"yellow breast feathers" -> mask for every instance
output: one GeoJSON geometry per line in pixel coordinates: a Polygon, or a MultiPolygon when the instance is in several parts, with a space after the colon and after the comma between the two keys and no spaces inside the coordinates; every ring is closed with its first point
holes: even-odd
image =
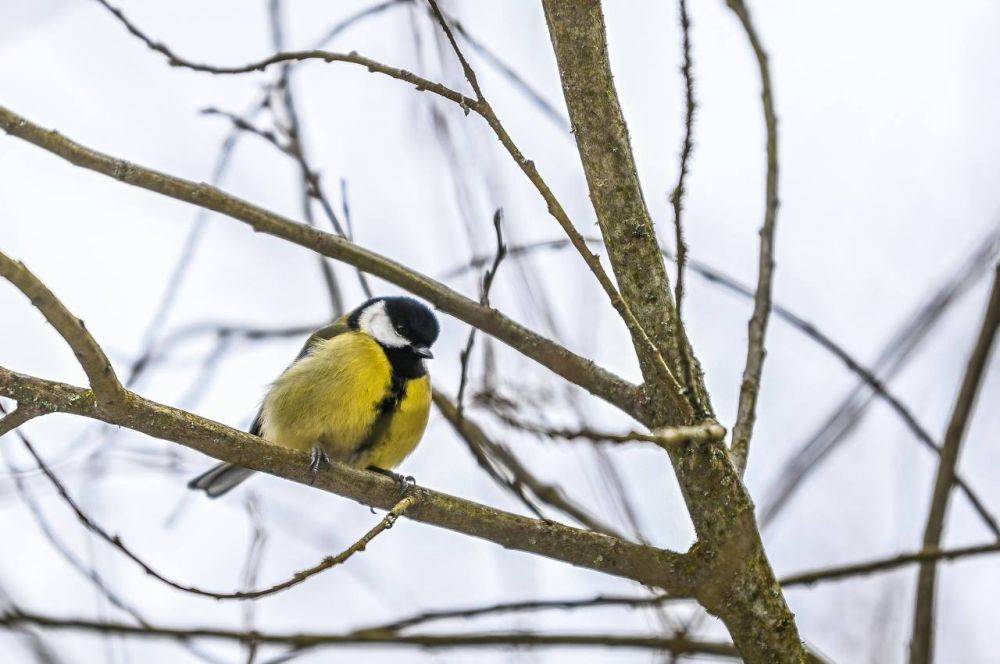
{"type": "Polygon", "coordinates": [[[320,444],[330,458],[361,468],[372,465],[389,469],[401,462],[415,447],[422,435],[428,418],[430,403],[430,389],[427,375],[408,381],[402,387],[402,395],[392,409],[386,409],[386,399],[392,391],[392,367],[381,346],[366,334],[351,331],[314,343],[308,354],[293,364],[274,382],[263,403],[261,429],[263,437],[276,444],[305,452],[320,444]]]}

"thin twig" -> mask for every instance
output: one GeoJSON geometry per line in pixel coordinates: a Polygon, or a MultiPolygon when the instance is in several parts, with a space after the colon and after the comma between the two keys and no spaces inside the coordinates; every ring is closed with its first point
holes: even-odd
{"type": "Polygon", "coordinates": [[[911,564],[932,561],[949,561],[974,556],[1000,552],[1000,541],[987,544],[942,550],[934,548],[908,553],[904,553],[891,557],[798,573],[784,577],[780,581],[782,587],[790,587],[813,584],[819,582],[838,580],[887,571],[911,564]]]}
{"type": "Polygon", "coordinates": [[[566,497],[560,487],[546,483],[539,479],[505,446],[490,438],[477,423],[465,416],[459,417],[457,406],[449,397],[439,390],[434,390],[433,399],[437,408],[470,449],[477,461],[495,481],[514,495],[531,511],[542,518],[539,508],[526,495],[528,490],[541,501],[569,516],[591,530],[621,538],[621,535],[566,497]],[[505,477],[492,465],[494,460],[509,472],[510,478],[505,477]]]}
{"type": "Polygon", "coordinates": [[[707,442],[721,440],[725,435],[725,429],[716,423],[690,426],[682,426],[663,428],[652,434],[635,431],[621,433],[595,430],[590,428],[568,428],[552,427],[522,420],[506,412],[495,410],[494,414],[506,424],[514,428],[545,437],[569,440],[580,439],[598,443],[609,443],[622,444],[634,442],[649,442],[666,449],[690,442],[707,442]]]}
{"type": "MultiPolygon", "coordinates": [[[[480,295],[480,305],[489,307],[489,296],[497,271],[505,256],[507,249],[504,241],[502,225],[503,217],[503,209],[498,207],[493,216],[493,223],[496,241],[496,251],[492,265],[483,276],[480,295]]],[[[459,421],[463,417],[464,409],[464,398],[468,380],[469,365],[477,331],[476,327],[471,327],[465,347],[460,354],[460,370],[459,385],[456,400],[459,421]]]]}
{"type": "Polygon", "coordinates": [[[760,249],[757,286],[754,303],[754,310],[748,325],[748,339],[747,357],[741,385],[736,423],[733,429],[731,452],[734,465],[741,475],[745,472],[749,445],[756,417],[756,408],[765,353],[765,333],[771,309],[771,297],[774,263],[774,248],[775,228],[778,205],[778,147],[777,122],[768,57],[759,39],[748,9],[742,0],[727,0],[727,5],[736,15],[744,29],[757,60],[761,82],[761,95],[767,135],[766,147],[767,159],[766,194],[764,222],[760,230],[760,249]]]}
{"type": "Polygon", "coordinates": [[[166,577],[154,569],[127,546],[119,536],[111,534],[87,515],[69,493],[65,486],[43,460],[29,441],[22,437],[21,441],[65,503],[69,506],[83,526],[119,551],[135,563],[148,575],[168,586],[181,591],[218,600],[255,600],[298,585],[313,576],[330,568],[343,563],[356,553],[363,550],[369,542],[382,532],[392,527],[398,517],[419,500],[419,493],[411,493],[399,501],[380,522],[357,541],[339,554],[325,558],[317,565],[295,573],[287,580],[263,589],[231,592],[215,592],[183,584],[166,577]]]}
{"type": "Polygon", "coordinates": [[[253,640],[263,644],[274,644],[305,648],[327,645],[384,645],[417,647],[430,649],[500,647],[600,647],[645,649],[659,651],[674,651],[737,658],[738,654],[733,645],[660,636],[603,635],[599,634],[540,634],[528,632],[417,635],[369,634],[331,634],[309,633],[288,634],[252,632],[214,628],[192,628],[140,627],[121,623],[76,619],[62,619],[29,612],[13,607],[0,612],[0,626],[34,625],[43,628],[112,633],[143,637],[180,639],[209,638],[233,641],[244,643],[253,640]]]}
{"type": "Polygon", "coordinates": [[[483,606],[438,610],[424,611],[390,622],[357,629],[353,633],[392,633],[438,621],[456,619],[466,619],[515,613],[555,610],[572,610],[603,607],[648,608],[657,607],[674,599],[668,594],[660,593],[649,597],[605,595],[584,599],[535,600],[499,603],[483,606]]]}
{"type": "Polygon", "coordinates": [[[682,38],[683,63],[681,69],[685,87],[685,103],[684,134],[680,156],[678,180],[670,196],[670,201],[673,207],[676,253],[675,309],[677,321],[678,341],[678,360],[681,370],[681,378],[689,399],[699,414],[699,419],[706,419],[710,414],[701,402],[693,374],[695,361],[686,332],[682,314],[685,282],[685,270],[688,250],[684,237],[682,218],[683,198],[686,191],[686,183],[693,146],[694,115],[696,106],[691,51],[690,30],[691,26],[686,0],[679,0],[679,9],[682,38]]]}
{"type": "MultiPolygon", "coordinates": [[[[550,610],[570,610],[614,606],[633,608],[655,607],[679,599],[667,593],[659,593],[651,596],[601,595],[594,597],[551,600],[536,600],[493,604],[485,606],[422,612],[387,623],[361,628],[356,632],[395,632],[430,622],[455,618],[468,618],[516,612],[528,612],[550,610]]],[[[889,571],[908,565],[925,561],[951,561],[981,555],[1000,553],[1000,541],[986,544],[944,550],[930,549],[898,554],[894,556],[840,566],[828,567],[787,575],[780,582],[783,588],[812,585],[817,583],[840,580],[889,571]]]]}
{"type": "MultiPolygon", "coordinates": [[[[774,521],[784,507],[790,504],[796,490],[847,437],[862,419],[864,412],[876,397],[885,402],[903,421],[919,442],[939,456],[941,447],[909,408],[889,390],[887,384],[906,364],[952,304],[976,282],[984,271],[988,271],[1000,252],[1000,226],[995,225],[969,256],[939,288],[908,316],[883,345],[872,364],[865,365],[850,356],[844,348],[825,335],[816,326],[775,305],[775,314],[783,317],[841,360],[863,382],[853,388],[808,440],[800,446],[782,470],[762,507],[760,520],[765,526],[774,521]]],[[[956,482],[990,531],[1000,540],[1000,530],[995,519],[961,476],[956,476],[956,482]]]]}
{"type": "MultiPolygon", "coordinates": [[[[1000,262],[996,269],[986,311],[975,346],[968,360],[964,376],[945,435],[922,542],[924,550],[940,547],[952,487],[962,445],[986,372],[1000,325],[1000,262]]],[[[910,664],[929,664],[934,658],[934,606],[937,568],[934,560],[921,562],[917,584],[912,639],[910,645],[910,664]]]]}

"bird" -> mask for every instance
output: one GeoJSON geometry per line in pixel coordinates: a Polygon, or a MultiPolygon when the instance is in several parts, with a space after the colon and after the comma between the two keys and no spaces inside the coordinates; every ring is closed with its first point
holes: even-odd
{"type": "MultiPolygon", "coordinates": [[[[249,431],[275,445],[311,453],[310,468],[313,477],[331,459],[356,468],[381,472],[403,483],[403,479],[392,472],[416,447],[423,435],[428,420],[431,401],[430,378],[424,361],[433,358],[431,347],[439,335],[439,324],[433,312],[425,305],[410,297],[375,297],[311,335],[295,360],[270,385],[249,431]]],[[[187,486],[213,498],[223,495],[248,478],[255,471],[224,462],[191,480],[187,486]]]]}

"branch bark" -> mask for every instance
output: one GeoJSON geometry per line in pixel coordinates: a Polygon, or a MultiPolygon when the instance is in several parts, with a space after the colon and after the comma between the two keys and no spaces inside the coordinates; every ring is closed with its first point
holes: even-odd
{"type": "Polygon", "coordinates": [[[771,309],[771,298],[774,264],[774,243],[778,201],[777,117],[775,110],[768,58],[754,26],[748,9],[742,0],[727,0],[727,5],[736,15],[745,31],[758,63],[761,86],[761,96],[766,129],[767,170],[764,220],[759,233],[760,237],[758,280],[754,301],[754,309],[748,325],[748,345],[731,448],[734,464],[742,477],[746,468],[749,445],[756,417],[756,409],[765,354],[764,340],[771,309]]]}
{"type": "Polygon", "coordinates": [[[74,316],[36,276],[23,263],[13,260],[0,251],[0,275],[20,290],[43,315],[70,347],[88,378],[91,387],[100,400],[104,408],[113,408],[123,400],[126,391],[119,381],[108,358],[86,328],[83,320],[74,316]]]}
{"type": "MultiPolygon", "coordinates": [[[[983,322],[974,348],[969,358],[963,380],[946,432],[935,481],[929,513],[923,537],[923,547],[928,550],[940,547],[951,490],[955,482],[955,474],[963,440],[981,387],[1000,323],[1000,263],[998,263],[983,322]]],[[[935,560],[922,562],[918,577],[913,628],[909,660],[911,664],[928,664],[934,660],[934,607],[937,569],[935,560]]]]}
{"type": "MultiPolygon", "coordinates": [[[[542,0],[579,152],[597,217],[623,297],[672,367],[678,368],[681,337],[664,264],[638,180],[627,131],[610,70],[602,9],[599,0],[542,0]]],[[[747,662],[803,662],[806,657],[795,623],[767,560],[753,516],[754,508],[724,445],[711,443],[670,448],[670,455],[699,540],[691,554],[700,557],[713,581],[701,587],[698,598],[702,605],[725,622],[738,649],[747,662]]],[[[642,366],[646,380],[644,395],[650,400],[656,422],[652,434],[679,416],[688,422],[711,415],[711,406],[698,369],[692,373],[697,379],[699,394],[687,394],[688,412],[671,412],[671,384],[660,380],[648,354],[642,366]]]]}
{"type": "Polygon", "coordinates": [[[634,342],[647,383],[669,388],[652,391],[651,398],[665,421],[689,423],[712,415],[706,391],[700,386],[697,394],[687,394],[675,377],[681,368],[677,319],[664,262],[661,256],[655,232],[639,183],[626,125],[617,96],[608,59],[604,23],[599,1],[544,0],[543,4],[578,149],[590,192],[591,199],[622,297],[674,375],[664,378],[656,360],[637,338],[634,342]]]}
{"type": "MultiPolygon", "coordinates": [[[[0,395],[37,408],[78,415],[125,427],[165,440],[170,440],[218,459],[315,487],[379,509],[391,509],[398,499],[398,484],[381,475],[336,464],[313,480],[306,455],[268,444],[262,439],[201,417],[130,393],[127,408],[113,413],[103,410],[91,390],[21,374],[0,367],[0,395]]],[[[420,501],[408,510],[404,517],[494,542],[509,549],[528,552],[661,588],[677,595],[692,597],[699,579],[698,561],[682,554],[630,543],[601,534],[525,517],[419,487],[420,501]]]]}

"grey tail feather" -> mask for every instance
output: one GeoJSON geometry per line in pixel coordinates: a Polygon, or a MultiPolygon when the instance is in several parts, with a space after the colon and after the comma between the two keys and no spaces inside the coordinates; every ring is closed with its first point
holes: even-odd
{"type": "Polygon", "coordinates": [[[211,498],[219,497],[235,487],[252,475],[254,471],[228,463],[221,463],[188,482],[188,488],[196,490],[202,490],[211,498]]]}

